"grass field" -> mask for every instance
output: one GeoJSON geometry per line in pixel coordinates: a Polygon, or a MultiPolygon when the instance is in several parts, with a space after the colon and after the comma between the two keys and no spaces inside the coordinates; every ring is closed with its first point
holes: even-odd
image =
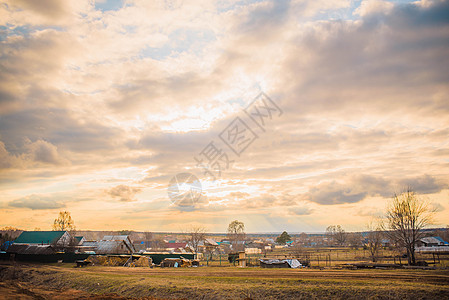
{"type": "Polygon", "coordinates": [[[5,263],[0,265],[1,277],[0,294],[6,299],[67,299],[126,299],[130,298],[151,299],[319,299],[327,298],[343,299],[449,299],[449,270],[323,270],[305,269],[274,269],[222,267],[174,268],[136,268],[91,266],[84,268],[74,268],[73,264],[55,264],[51,265],[35,264],[24,264],[16,265],[5,263]]]}

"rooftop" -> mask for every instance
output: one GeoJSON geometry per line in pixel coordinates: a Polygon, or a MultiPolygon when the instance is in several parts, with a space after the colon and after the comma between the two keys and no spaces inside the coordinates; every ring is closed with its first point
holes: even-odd
{"type": "Polygon", "coordinates": [[[21,233],[21,234],[15,241],[16,245],[17,243],[26,244],[50,244],[58,241],[66,232],[67,231],[25,231],[21,233]]]}

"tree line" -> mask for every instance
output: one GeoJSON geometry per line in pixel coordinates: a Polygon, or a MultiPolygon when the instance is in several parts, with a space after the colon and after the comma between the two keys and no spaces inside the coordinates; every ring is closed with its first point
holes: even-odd
{"type": "MultiPolygon", "coordinates": [[[[410,266],[416,264],[415,250],[418,241],[424,237],[424,228],[432,223],[433,218],[435,211],[431,209],[429,203],[420,198],[411,188],[400,194],[394,194],[389,203],[383,218],[378,218],[368,224],[367,227],[368,232],[364,238],[365,242],[365,247],[369,251],[372,261],[376,262],[379,251],[383,245],[383,240],[387,239],[398,248],[405,251],[410,266]]],[[[244,250],[244,245],[246,238],[244,223],[235,219],[228,225],[227,232],[227,237],[234,251],[239,251],[244,250]]],[[[203,226],[191,226],[186,233],[187,238],[186,241],[192,248],[194,253],[198,253],[199,246],[203,244],[206,239],[207,229],[203,226]]],[[[343,229],[341,225],[331,225],[326,228],[326,238],[335,245],[341,246],[346,245],[351,236],[343,229]]],[[[69,231],[73,237],[76,229],[73,219],[68,211],[61,211],[53,223],[52,230],[69,231]]],[[[276,239],[276,243],[284,245],[293,240],[285,230],[276,239]]],[[[2,234],[1,239],[10,238],[10,235],[2,234]]]]}

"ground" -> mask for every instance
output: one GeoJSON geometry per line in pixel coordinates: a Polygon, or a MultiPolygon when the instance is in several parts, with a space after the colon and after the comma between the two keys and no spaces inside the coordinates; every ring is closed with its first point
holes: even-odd
{"type": "Polygon", "coordinates": [[[341,299],[358,299],[362,298],[381,299],[449,299],[449,270],[344,270],[326,269],[322,270],[308,269],[274,269],[222,267],[176,268],[140,268],[89,266],[84,268],[75,268],[73,264],[15,264],[4,262],[0,264],[0,298],[7,299],[173,299],[299,299],[303,298],[314,299],[330,298],[341,299]]]}

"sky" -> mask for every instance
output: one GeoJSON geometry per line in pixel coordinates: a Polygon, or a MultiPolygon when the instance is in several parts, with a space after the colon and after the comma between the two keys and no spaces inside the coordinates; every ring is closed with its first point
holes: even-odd
{"type": "Polygon", "coordinates": [[[0,226],[48,230],[60,211],[69,211],[79,230],[185,231],[189,226],[200,225],[212,232],[224,232],[232,220],[243,221],[247,232],[323,232],[328,225],[340,224],[346,231],[362,231],[372,219],[383,215],[393,195],[410,187],[436,212],[432,226],[447,226],[449,218],[449,32],[449,1],[295,0],[288,1],[180,0],[154,1],[132,0],[97,1],[89,0],[10,0],[0,2],[0,226]]]}

